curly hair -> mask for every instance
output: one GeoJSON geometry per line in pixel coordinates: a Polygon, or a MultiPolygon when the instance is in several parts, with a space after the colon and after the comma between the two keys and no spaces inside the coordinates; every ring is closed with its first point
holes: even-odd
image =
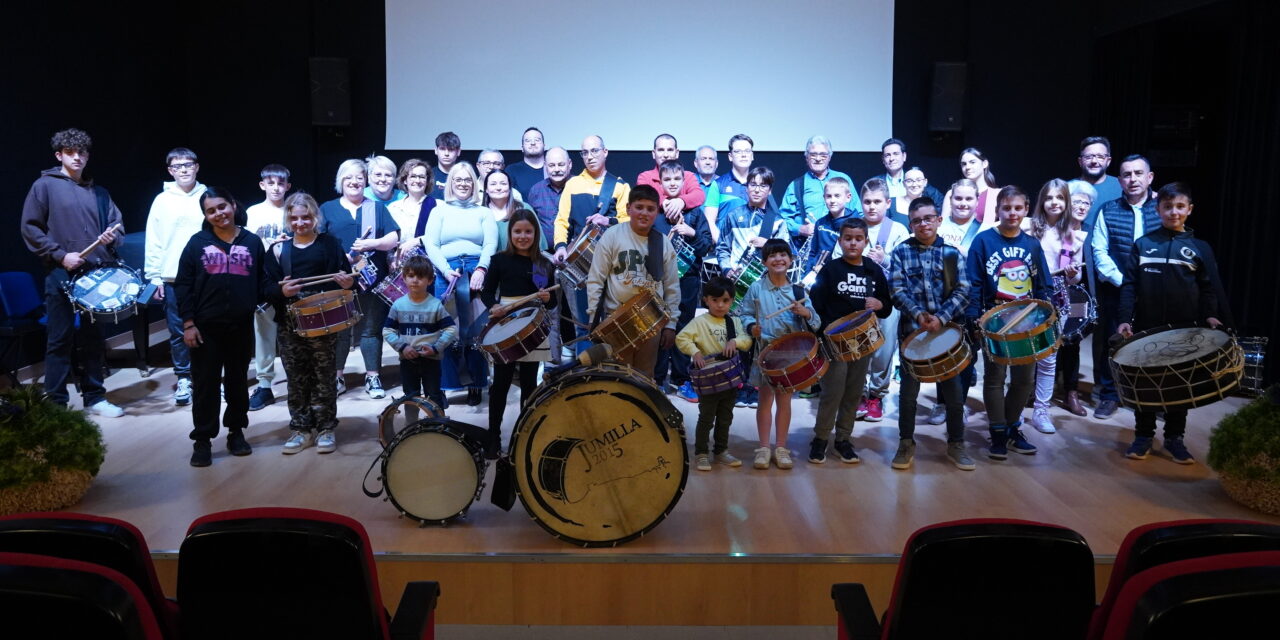
{"type": "Polygon", "coordinates": [[[55,133],[51,139],[51,146],[53,151],[58,152],[64,149],[71,149],[77,151],[86,152],[90,150],[92,142],[89,134],[82,130],[75,128],[69,128],[55,133]]]}

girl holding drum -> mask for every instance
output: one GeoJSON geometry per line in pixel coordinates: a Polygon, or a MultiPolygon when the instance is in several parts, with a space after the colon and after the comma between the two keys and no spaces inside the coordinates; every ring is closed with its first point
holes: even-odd
{"type": "Polygon", "coordinates": [[[332,381],[336,378],[335,344],[339,331],[303,338],[295,332],[296,317],[285,312],[287,301],[339,288],[350,289],[354,282],[344,248],[334,235],[319,232],[323,219],[316,201],[308,194],[299,191],[285,200],[285,223],[293,234],[292,240],[277,244],[268,255],[267,267],[271,282],[284,281],[280,288],[281,296],[274,300],[278,322],[277,337],[278,347],[289,382],[288,402],[291,432],[282,449],[283,454],[295,454],[315,443],[320,454],[336,451],[336,389],[332,381]],[[329,282],[315,282],[314,277],[335,274],[329,282]]]}
{"type": "MultiPolygon", "coordinates": [[[[504,225],[507,231],[506,246],[504,250],[493,255],[480,298],[489,307],[490,323],[495,323],[516,309],[507,305],[533,294],[536,301],[547,308],[555,308],[556,298],[546,289],[554,283],[554,268],[539,249],[542,240],[541,227],[535,214],[527,209],[520,208],[514,211],[504,225]]],[[[501,428],[510,387],[518,368],[520,389],[520,404],[522,408],[537,386],[537,376],[540,363],[551,360],[546,340],[516,362],[506,363],[495,358],[493,364],[493,379],[489,397],[489,440],[485,445],[486,456],[495,460],[501,447],[501,428]]],[[[489,177],[507,174],[496,170],[489,177]]]]}

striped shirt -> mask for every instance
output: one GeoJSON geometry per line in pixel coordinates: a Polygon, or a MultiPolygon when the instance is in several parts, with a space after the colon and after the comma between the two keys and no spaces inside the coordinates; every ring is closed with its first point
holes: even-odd
{"type": "Polygon", "coordinates": [[[405,346],[421,347],[430,345],[436,352],[432,357],[439,360],[442,351],[456,340],[457,328],[453,319],[448,313],[439,299],[429,294],[421,303],[414,303],[407,294],[398,299],[390,308],[383,326],[382,333],[384,340],[399,353],[405,346]]]}

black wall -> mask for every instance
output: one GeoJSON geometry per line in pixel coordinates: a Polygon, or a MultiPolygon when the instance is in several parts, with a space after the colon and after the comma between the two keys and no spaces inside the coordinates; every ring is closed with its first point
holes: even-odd
{"type": "MultiPolygon", "coordinates": [[[[896,0],[892,135],[909,142],[909,162],[923,167],[932,184],[943,190],[958,176],[958,151],[972,145],[986,152],[998,181],[1034,191],[1049,177],[1075,177],[1078,140],[1089,134],[1109,135],[1116,143],[1113,155],[1190,145],[1197,149],[1190,164],[1155,167],[1159,181],[1177,177],[1194,180],[1202,194],[1193,223],[1215,243],[1226,244],[1224,272],[1238,318],[1249,332],[1275,335],[1280,308],[1274,283],[1279,252],[1267,250],[1264,271],[1237,257],[1260,251],[1210,220],[1229,210],[1232,222],[1259,219],[1274,239],[1274,225],[1258,204],[1275,202],[1276,144],[1273,83],[1268,82],[1276,49],[1255,4],[1241,0],[1141,2],[1126,12],[1095,2],[987,0],[896,0]],[[941,60],[969,64],[964,131],[931,135],[927,126],[933,63],[941,60]],[[1252,182],[1233,183],[1228,201],[1221,185],[1242,171],[1226,171],[1230,158],[1273,169],[1252,182]],[[1233,91],[1256,92],[1251,119],[1231,118],[1233,91]],[[1168,131],[1180,108],[1205,117],[1190,133],[1168,131]],[[1175,94],[1166,88],[1179,80],[1188,84],[1175,94]],[[1259,32],[1246,38],[1231,26],[1259,32]],[[1269,125],[1260,138],[1251,127],[1269,125]]],[[[230,187],[244,202],[258,201],[257,170],[267,162],[283,162],[294,171],[294,187],[311,191],[322,200],[332,197],[332,174],[341,160],[380,151],[385,130],[385,42],[382,4],[226,0],[189,6],[173,3],[23,4],[2,47],[11,72],[0,91],[0,121],[5,133],[0,168],[0,197],[15,231],[22,201],[37,172],[56,164],[46,142],[53,131],[72,125],[86,129],[95,137],[89,172],[111,190],[131,231],[142,230],[150,200],[168,178],[162,157],[173,146],[189,146],[201,154],[201,181],[230,187]],[[344,57],[350,62],[353,126],[332,128],[310,125],[309,57],[344,57]]],[[[0,235],[0,269],[39,270],[16,232],[0,235]]],[[[861,180],[881,171],[878,154],[841,152],[839,139],[833,166],[861,180]]],[[[758,153],[757,162],[773,167],[781,184],[804,170],[797,139],[797,153],[758,153]]],[[[652,164],[647,152],[613,152],[609,167],[628,179],[652,164]]],[[[441,85],[440,60],[423,60],[423,81],[441,85]]],[[[709,142],[723,150],[727,140],[682,140],[687,163],[695,146],[709,142]]],[[[396,162],[415,156],[435,160],[427,150],[389,153],[396,162]]],[[[547,142],[575,150],[582,136],[547,142]]],[[[510,135],[514,149],[521,132],[510,135]]]]}

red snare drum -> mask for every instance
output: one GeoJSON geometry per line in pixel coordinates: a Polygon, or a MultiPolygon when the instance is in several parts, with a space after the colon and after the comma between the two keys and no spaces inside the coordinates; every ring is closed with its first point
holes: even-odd
{"type": "Polygon", "coordinates": [[[762,351],[758,359],[761,372],[770,385],[780,390],[790,392],[807,388],[816,383],[827,370],[829,365],[821,347],[821,342],[813,333],[801,331],[787,334],[778,338],[762,351]]]}
{"type": "Polygon", "coordinates": [[[316,337],[338,332],[357,324],[362,316],[353,291],[340,289],[327,291],[306,297],[292,304],[287,311],[292,320],[297,334],[302,337],[316,337]]]}
{"type": "Polygon", "coordinates": [[[387,276],[378,284],[374,287],[373,292],[390,306],[397,300],[408,294],[407,286],[405,285],[403,272],[396,271],[392,274],[387,276]]]}
{"type": "Polygon", "coordinates": [[[479,347],[496,362],[510,364],[521,360],[544,343],[549,333],[548,313],[541,306],[531,306],[517,309],[486,327],[479,339],[479,347]]]}

